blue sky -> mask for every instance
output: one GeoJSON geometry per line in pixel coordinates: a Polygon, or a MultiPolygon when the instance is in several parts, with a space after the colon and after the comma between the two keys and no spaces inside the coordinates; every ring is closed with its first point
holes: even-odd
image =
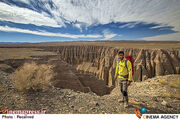
{"type": "Polygon", "coordinates": [[[180,0],[0,0],[0,42],[41,42],[64,41],[76,41],[83,40],[81,41],[100,40],[151,40],[176,41],[180,41],[180,0]]]}

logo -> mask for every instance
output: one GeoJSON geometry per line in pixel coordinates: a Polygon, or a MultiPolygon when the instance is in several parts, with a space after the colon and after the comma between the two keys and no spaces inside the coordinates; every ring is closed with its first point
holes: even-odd
{"type": "Polygon", "coordinates": [[[7,111],[7,109],[4,109],[0,112],[3,114],[7,114],[8,109],[7,111]]]}
{"type": "Polygon", "coordinates": [[[45,109],[39,110],[14,110],[4,109],[0,111],[0,114],[26,114],[24,115],[31,114],[46,114],[46,110],[45,109]]]}
{"type": "Polygon", "coordinates": [[[146,108],[142,107],[143,108],[139,109],[138,108],[134,110],[134,112],[139,119],[142,117],[142,114],[146,113],[146,108]]]}

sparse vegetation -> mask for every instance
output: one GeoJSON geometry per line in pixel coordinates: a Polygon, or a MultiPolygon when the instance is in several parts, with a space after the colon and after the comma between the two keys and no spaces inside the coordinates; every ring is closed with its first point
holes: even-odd
{"type": "Polygon", "coordinates": [[[161,84],[171,86],[169,87],[173,87],[180,88],[180,77],[179,79],[170,81],[169,83],[165,80],[163,79],[159,81],[161,84]]]}
{"type": "Polygon", "coordinates": [[[165,97],[176,98],[180,99],[180,93],[174,93],[176,94],[168,93],[163,93],[158,96],[163,97],[165,97]]]}
{"type": "Polygon", "coordinates": [[[27,48],[29,49],[25,48],[0,48],[0,60],[12,59],[16,60],[14,59],[28,59],[33,57],[31,56],[38,56],[51,55],[55,55],[56,53],[45,51],[41,51],[41,49],[33,48],[27,48]]]}
{"type": "Polygon", "coordinates": [[[30,63],[26,63],[15,71],[12,75],[13,83],[14,88],[15,88],[22,92],[27,92],[31,90],[35,91],[40,90],[44,90],[47,86],[51,85],[51,79],[53,78],[54,74],[53,70],[52,69],[53,66],[52,65],[48,65],[44,64],[38,65],[34,62],[30,63]]]}
{"type": "Polygon", "coordinates": [[[2,87],[0,87],[0,92],[4,91],[4,88],[2,87]]]}
{"type": "Polygon", "coordinates": [[[163,79],[159,81],[161,84],[167,84],[167,81],[163,79]]]}
{"type": "Polygon", "coordinates": [[[172,87],[180,88],[180,78],[178,79],[173,81],[168,84],[172,87]]]}
{"type": "MultiPolygon", "coordinates": [[[[159,81],[161,83],[159,84],[170,86],[168,87],[176,88],[180,88],[180,78],[176,79],[173,79],[169,82],[166,81],[168,80],[163,79],[159,81]]],[[[166,92],[168,93],[163,93],[159,95],[162,97],[167,97],[176,98],[180,99],[180,93],[179,92],[175,93],[166,92]]]]}

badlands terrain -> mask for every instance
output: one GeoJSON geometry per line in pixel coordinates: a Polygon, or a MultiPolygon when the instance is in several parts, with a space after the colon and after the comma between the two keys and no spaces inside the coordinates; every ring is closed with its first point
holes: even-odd
{"type": "Polygon", "coordinates": [[[147,113],[179,113],[180,109],[180,42],[148,42],[128,41],[107,42],[101,41],[103,42],[73,42],[51,43],[21,44],[0,44],[0,104],[1,108],[13,109],[33,110],[46,109],[48,113],[105,113],[103,114],[112,113],[133,113],[134,109],[143,107],[147,107],[147,113]],[[53,68],[54,77],[51,79],[52,85],[42,91],[38,91],[20,92],[13,84],[12,74],[25,63],[31,63],[32,61],[40,65],[42,64],[55,66],[53,68]],[[128,89],[129,93],[130,105],[127,109],[123,108],[123,103],[119,101],[122,99],[117,81],[113,78],[115,70],[116,57],[118,50],[123,50],[127,54],[133,55],[134,59],[134,65],[135,72],[132,83],[128,89]]]}

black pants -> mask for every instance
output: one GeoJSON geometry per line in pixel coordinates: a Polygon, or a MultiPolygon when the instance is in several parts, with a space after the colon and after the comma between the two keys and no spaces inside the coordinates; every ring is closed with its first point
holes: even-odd
{"type": "Polygon", "coordinates": [[[121,92],[123,96],[123,101],[124,99],[127,104],[128,102],[128,85],[127,84],[128,80],[123,80],[119,78],[118,79],[118,80],[120,87],[121,92]]]}

